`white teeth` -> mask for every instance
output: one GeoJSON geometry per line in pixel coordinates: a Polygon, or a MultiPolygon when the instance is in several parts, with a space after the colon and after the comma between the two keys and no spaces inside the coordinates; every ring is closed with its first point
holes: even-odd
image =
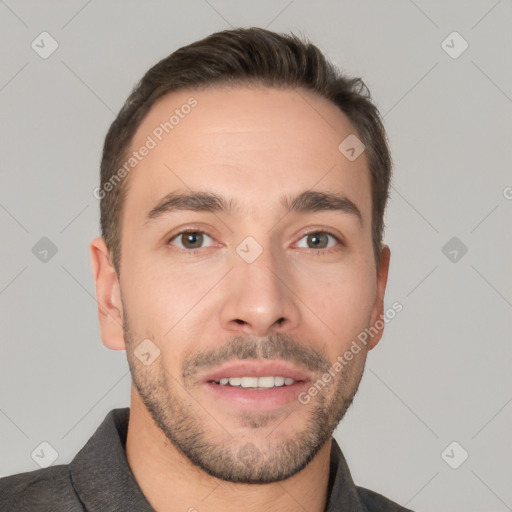
{"type": "Polygon", "coordinates": [[[217,382],[222,385],[240,386],[244,388],[261,388],[266,389],[274,387],[278,387],[287,386],[292,384],[296,381],[291,378],[287,378],[280,376],[265,376],[263,377],[240,377],[222,378],[217,382]]]}
{"type": "MultiPolygon", "coordinates": [[[[258,378],[256,377],[242,377],[241,380],[241,387],[246,388],[251,388],[258,387],[258,378]]],[[[230,381],[231,383],[231,378],[230,381]]]]}
{"type": "Polygon", "coordinates": [[[283,377],[274,377],[275,385],[276,386],[283,386],[285,383],[285,378],[283,377]]]}
{"type": "Polygon", "coordinates": [[[269,377],[259,377],[257,386],[263,388],[269,388],[274,387],[275,383],[275,378],[271,376],[267,376],[269,377]]]}

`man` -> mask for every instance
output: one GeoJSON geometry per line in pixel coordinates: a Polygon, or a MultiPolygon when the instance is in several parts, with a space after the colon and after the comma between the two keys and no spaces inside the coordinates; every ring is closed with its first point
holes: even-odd
{"type": "Polygon", "coordinates": [[[126,350],[133,381],[130,408],[113,410],[71,463],[9,477],[0,481],[0,510],[125,511],[232,511],[244,508],[256,511],[399,511],[405,509],[377,493],[355,486],[333,433],[357,391],[368,351],[382,338],[384,302],[390,256],[390,248],[382,243],[383,221],[391,173],[391,161],[381,120],[361,80],[344,78],[314,46],[297,38],[254,28],[220,32],[176,51],[148,71],[126,102],[106,137],[101,166],[101,185],[94,193],[100,200],[102,237],[92,240],[91,253],[103,344],[114,350],[126,350]]]}

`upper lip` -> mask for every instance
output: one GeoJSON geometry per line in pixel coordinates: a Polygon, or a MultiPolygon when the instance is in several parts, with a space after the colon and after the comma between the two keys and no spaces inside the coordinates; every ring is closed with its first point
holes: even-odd
{"type": "Polygon", "coordinates": [[[286,362],[277,360],[271,361],[246,360],[238,362],[226,364],[221,366],[202,377],[201,381],[205,383],[207,382],[218,381],[222,378],[239,377],[253,377],[280,376],[286,378],[291,378],[297,381],[306,381],[310,380],[310,373],[304,370],[298,369],[286,362]]]}

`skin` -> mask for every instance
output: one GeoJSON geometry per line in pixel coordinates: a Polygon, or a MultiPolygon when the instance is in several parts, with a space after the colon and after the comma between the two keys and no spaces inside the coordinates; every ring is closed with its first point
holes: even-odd
{"type": "MultiPolygon", "coordinates": [[[[121,276],[116,274],[103,238],[95,238],[90,245],[102,340],[112,350],[126,350],[133,378],[130,419],[126,449],[129,464],[145,496],[156,510],[230,511],[244,509],[252,511],[297,510],[298,502],[308,511],[322,511],[326,507],[331,434],[356,392],[368,352],[380,341],[382,330],[371,338],[326,388],[304,406],[296,400],[268,411],[247,411],[215,398],[201,381],[205,368],[184,377],[183,366],[201,353],[221,354],[221,350],[244,342],[261,356],[263,347],[273,346],[277,360],[283,343],[292,350],[288,364],[306,371],[298,354],[319,355],[319,363],[307,372],[313,383],[349,347],[358,334],[381,318],[390,258],[389,246],[383,245],[380,267],[376,269],[371,238],[371,191],[368,164],[365,153],[351,163],[337,148],[354,129],[346,116],[333,104],[308,92],[237,86],[173,92],[156,102],[136,133],[131,148],[139,148],[156,127],[193,95],[199,104],[132,170],[122,219],[121,276]],[[220,448],[234,469],[248,478],[258,471],[260,477],[273,468],[289,469],[288,476],[265,484],[236,483],[214,476],[192,462],[169,437],[179,422],[185,431],[202,430],[202,440],[209,442],[203,456],[220,448]],[[145,216],[169,191],[211,190],[236,199],[241,206],[237,214],[185,211],[175,212],[145,224],[145,216]],[[285,214],[279,203],[283,194],[296,195],[307,190],[342,193],[357,205],[362,215],[362,224],[354,214],[329,211],[285,214]],[[304,447],[306,426],[314,425],[317,431],[309,443],[318,443],[310,461],[301,460],[301,448],[293,459],[287,459],[282,448],[290,441],[304,447]],[[134,350],[143,339],[149,339],[161,352],[152,364],[145,366],[134,356],[134,350]],[[250,264],[240,257],[235,248],[249,235],[262,247],[262,254],[250,264]],[[202,246],[192,254],[185,237],[174,237],[184,227],[207,233],[202,246]],[[323,233],[327,230],[340,238],[324,237],[327,247],[317,249],[306,232],[323,233]],[[160,427],[148,409],[149,401],[162,421],[160,427]]],[[[225,352],[231,362],[235,352],[225,352]]]]}

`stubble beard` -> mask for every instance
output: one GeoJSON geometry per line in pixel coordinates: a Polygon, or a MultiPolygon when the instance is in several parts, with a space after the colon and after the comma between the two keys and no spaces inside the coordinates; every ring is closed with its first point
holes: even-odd
{"type": "MultiPolygon", "coordinates": [[[[359,386],[364,368],[355,371],[355,358],[343,368],[335,380],[324,389],[307,405],[303,405],[298,401],[287,417],[283,412],[265,413],[243,412],[238,415],[237,430],[242,427],[250,430],[248,436],[251,440],[238,438],[216,420],[214,412],[209,413],[208,409],[212,404],[201,404],[191,395],[184,382],[175,382],[182,376],[173,376],[164,368],[161,356],[149,367],[144,366],[133,353],[137,343],[131,334],[126,316],[124,322],[127,357],[133,382],[142,401],[157,425],[173,445],[194,465],[215,478],[234,483],[263,484],[281,481],[291,477],[306,467],[329,439],[351,404],[359,386]],[[281,423],[294,422],[294,409],[308,407],[310,411],[303,427],[295,430],[293,434],[284,437],[279,427],[281,423]],[[258,429],[270,428],[274,425],[274,430],[265,436],[258,436],[258,429]]],[[[245,340],[246,355],[264,357],[270,360],[268,348],[262,353],[262,343],[257,346],[249,340],[245,340]]],[[[273,347],[271,351],[283,356],[283,351],[278,348],[280,341],[286,340],[288,354],[290,350],[290,338],[277,335],[272,338],[273,347]]],[[[328,363],[324,360],[324,371],[328,363]]],[[[237,347],[241,340],[237,337],[237,347]]]]}

